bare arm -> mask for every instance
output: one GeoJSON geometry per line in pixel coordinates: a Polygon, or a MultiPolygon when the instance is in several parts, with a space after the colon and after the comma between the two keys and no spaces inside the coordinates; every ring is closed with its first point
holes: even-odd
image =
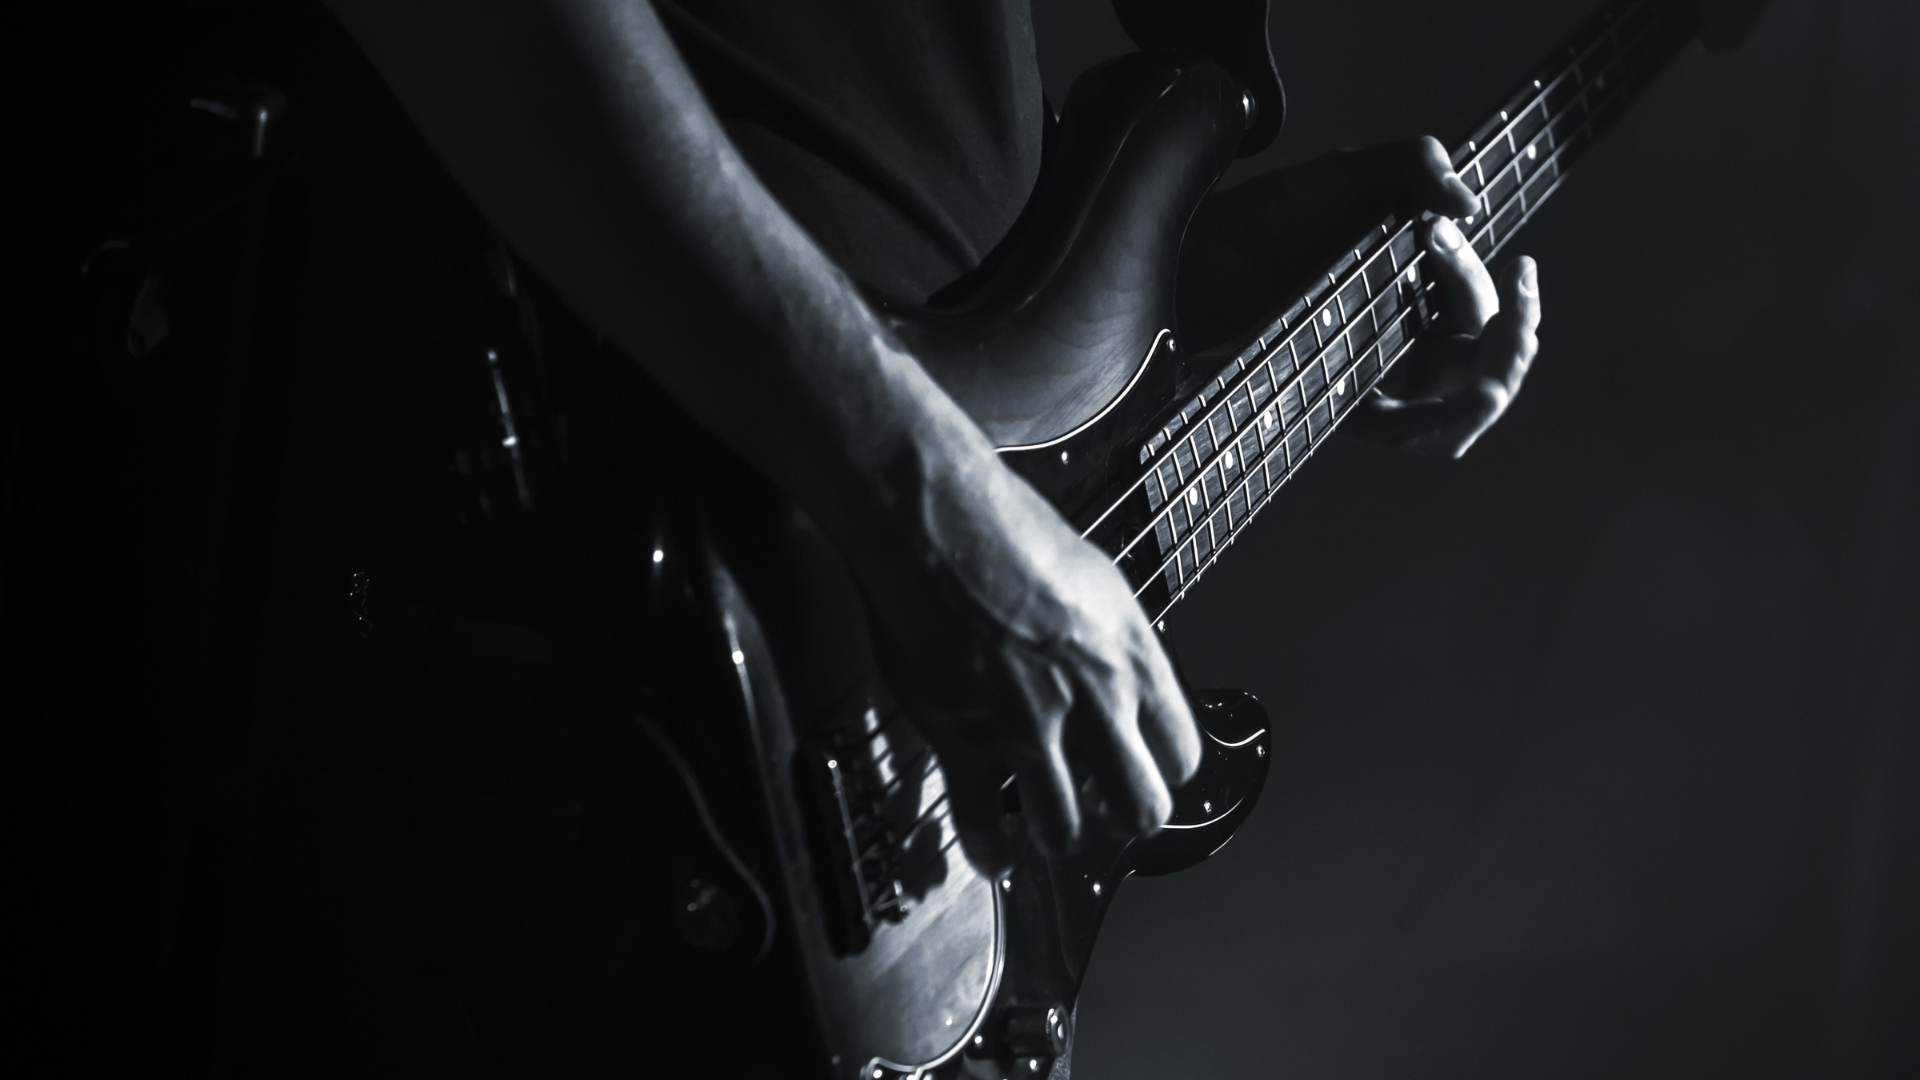
{"type": "Polygon", "coordinates": [[[945,763],[961,837],[975,861],[990,867],[1005,860],[998,813],[1000,780],[1017,773],[1025,806],[1045,842],[1062,847],[1079,831],[1081,809],[1062,749],[1069,725],[1088,752],[1099,792],[1128,826],[1145,829],[1166,819],[1169,787],[1198,766],[1198,736],[1167,662],[1121,576],[1025,484],[1000,465],[983,434],[876,321],[843,275],[771,198],[727,139],[646,0],[330,0],[452,171],[494,223],[582,315],[638,361],[691,412],[770,477],[834,538],[862,585],[889,641],[890,672],[945,763]]]}

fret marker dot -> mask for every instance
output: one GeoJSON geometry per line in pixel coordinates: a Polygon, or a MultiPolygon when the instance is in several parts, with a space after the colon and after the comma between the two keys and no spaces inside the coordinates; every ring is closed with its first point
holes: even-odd
{"type": "Polygon", "coordinates": [[[1069,452],[1064,450],[1061,452],[1060,459],[1062,464],[1067,464],[1069,461],[1069,452]]]}
{"type": "Polygon", "coordinates": [[[1409,267],[1406,273],[1406,278],[1409,283],[1417,283],[1418,279],[1418,274],[1417,267],[1409,267]]]}
{"type": "Polygon", "coordinates": [[[1528,159],[1534,161],[1537,157],[1537,146],[1534,144],[1529,144],[1525,152],[1528,159]]]}
{"type": "Polygon", "coordinates": [[[1345,394],[1345,379],[1343,375],[1334,385],[1333,392],[1336,396],[1345,394]]]}
{"type": "Polygon", "coordinates": [[[1467,146],[1470,151],[1477,151],[1477,146],[1475,142],[1469,139],[1467,146]]]}
{"type": "Polygon", "coordinates": [[[1201,499],[1200,489],[1196,488],[1189,491],[1188,500],[1191,506],[1198,506],[1201,499]]]}
{"type": "Polygon", "coordinates": [[[1537,79],[1533,81],[1533,86],[1537,89],[1541,88],[1541,81],[1537,79]]]}
{"type": "Polygon", "coordinates": [[[1474,215],[1469,215],[1463,219],[1466,224],[1472,224],[1474,220],[1474,215]]]}
{"type": "Polygon", "coordinates": [[[1230,469],[1234,467],[1234,459],[1232,451],[1226,451],[1223,456],[1223,464],[1225,468],[1230,469]]]}
{"type": "Polygon", "coordinates": [[[1502,110],[1499,115],[1503,122],[1509,120],[1509,115],[1506,110],[1502,110]]]}
{"type": "Polygon", "coordinates": [[[664,559],[664,551],[660,549],[655,549],[652,553],[652,559],[653,563],[658,564],[662,563],[664,559]]]}
{"type": "Polygon", "coordinates": [[[1322,317],[1323,325],[1331,326],[1333,319],[1331,309],[1323,310],[1322,317]]]}

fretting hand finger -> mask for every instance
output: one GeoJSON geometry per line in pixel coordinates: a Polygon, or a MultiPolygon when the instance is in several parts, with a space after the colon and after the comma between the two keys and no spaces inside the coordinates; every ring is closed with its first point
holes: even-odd
{"type": "Polygon", "coordinates": [[[1277,296],[1294,294],[1314,280],[1358,234],[1391,213],[1410,218],[1426,213],[1449,217],[1473,214],[1479,203],[1452,167],[1441,144],[1428,136],[1330,154],[1288,169],[1265,173],[1210,195],[1197,210],[1183,242],[1177,283],[1183,335],[1194,343],[1219,343],[1268,316],[1277,296]]]}
{"type": "Polygon", "coordinates": [[[1439,218],[1420,226],[1422,244],[1430,258],[1430,270],[1439,280],[1444,293],[1448,315],[1457,331],[1470,337],[1477,337],[1488,322],[1500,310],[1500,298],[1490,274],[1459,228],[1449,218],[1439,218]]]}
{"type": "Polygon", "coordinates": [[[1327,158],[1370,203],[1383,207],[1398,205],[1406,210],[1416,208],[1445,217],[1458,217],[1474,213],[1479,202],[1453,169],[1443,146],[1429,135],[1336,154],[1327,158]]]}
{"type": "Polygon", "coordinates": [[[1348,430],[1363,437],[1399,444],[1440,457],[1459,458],[1504,413],[1519,390],[1538,350],[1536,332],[1541,316],[1536,263],[1522,255],[1503,271],[1497,289],[1497,311],[1487,322],[1477,340],[1461,335],[1423,345],[1423,352],[1403,361],[1417,366],[1401,380],[1418,396],[1396,397],[1376,390],[1354,411],[1348,430]]]}
{"type": "Polygon", "coordinates": [[[1472,353],[1473,378],[1461,396],[1474,404],[1459,420],[1414,443],[1414,448],[1457,460],[1507,411],[1539,349],[1535,333],[1540,319],[1535,261],[1522,255],[1509,265],[1501,276],[1499,291],[1502,308],[1484,327],[1472,353]]]}
{"type": "Polygon", "coordinates": [[[1475,366],[1479,373],[1502,383],[1510,397],[1518,393],[1538,349],[1537,331],[1541,316],[1537,278],[1537,264],[1530,257],[1520,256],[1504,269],[1499,283],[1500,311],[1481,333],[1475,355],[1475,366]]]}
{"type": "Polygon", "coordinates": [[[1069,718],[1069,748],[1090,770],[1097,800],[1102,803],[1110,821],[1131,832],[1144,832],[1162,825],[1172,808],[1167,782],[1141,734],[1140,705],[1131,678],[1117,671],[1105,683],[1105,693],[1098,697],[1088,693],[1081,709],[1069,718]]]}

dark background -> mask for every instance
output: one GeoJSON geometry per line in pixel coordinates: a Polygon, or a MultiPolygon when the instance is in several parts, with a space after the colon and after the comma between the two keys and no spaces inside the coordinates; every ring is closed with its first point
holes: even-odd
{"type": "MultiPolygon", "coordinates": [[[[1919,1076],[1920,858],[1915,560],[1920,550],[1920,353],[1915,350],[1915,194],[1920,192],[1920,6],[1888,0],[1774,0],[1746,46],[1733,56],[1689,50],[1594,151],[1513,247],[1540,260],[1543,351],[1514,410],[1459,463],[1437,464],[1347,440],[1318,457],[1169,621],[1195,682],[1252,689],[1271,709],[1280,749],[1262,806],[1225,851],[1191,873],[1129,883],[1116,900],[1080,1004],[1076,1077],[1919,1076]]],[[[1427,133],[1455,143],[1591,6],[1584,0],[1350,0],[1341,4],[1275,3],[1270,34],[1290,98],[1286,130],[1257,164],[1298,162],[1335,148],[1427,133]]],[[[1126,47],[1100,0],[1040,0],[1041,57],[1053,99],[1083,64],[1126,47]]]]}
{"type": "MultiPolygon", "coordinates": [[[[1620,1076],[1913,1076],[1920,1002],[1920,756],[1914,556],[1920,545],[1920,352],[1912,341],[1920,156],[1920,7],[1904,0],[1774,0],[1751,40],[1733,56],[1689,51],[1601,143],[1515,246],[1541,261],[1543,353],[1515,410],[1460,463],[1440,464],[1354,441],[1324,450],[1170,621],[1194,681],[1254,690],[1272,710],[1279,751],[1262,807],[1227,850],[1198,869],[1121,890],[1080,1004],[1077,1077],[1620,1076]]],[[[5,654],[18,840],[28,903],[14,945],[52,962],[23,968],[31,1024],[59,1031],[68,1072],[140,1062],[139,1034],[167,1028],[166,995],[143,979],[195,932],[153,933],[179,911],[212,909],[193,883],[222,877],[206,848],[246,843],[204,823],[246,828],[247,698],[265,677],[246,663],[270,576],[247,553],[314,520],[235,496],[260,476],[321,475],[346,447],[293,438],[305,473],[244,449],[278,444],[273,407],[295,392],[264,374],[175,385],[67,366],[68,291],[74,214],[140,171],[168,172],[106,123],[126,67],[156,66],[112,6],[71,6],[21,98],[31,196],[15,203],[29,279],[7,331],[8,507],[34,516],[5,522],[5,654]]],[[[1373,0],[1323,4],[1277,0],[1271,29],[1291,108],[1279,143],[1240,171],[1423,132],[1454,141],[1590,8],[1588,0],[1373,0]]],[[[1129,48],[1103,0],[1036,0],[1042,64],[1053,101],[1086,64],[1129,48]]],[[[291,351],[296,384],[340,401],[356,395],[291,351]]],[[[200,342],[206,357],[270,354],[273,343],[200,342]]],[[[221,247],[207,265],[255,265],[221,247]]]]}

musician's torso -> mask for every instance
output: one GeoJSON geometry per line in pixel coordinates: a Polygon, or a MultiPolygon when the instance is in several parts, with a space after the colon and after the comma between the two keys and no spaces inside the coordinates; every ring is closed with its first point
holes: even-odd
{"type": "Polygon", "coordinates": [[[1024,207],[1039,171],[1044,111],[1029,0],[969,4],[823,3],[766,4],[743,0],[670,0],[657,6],[729,134],[763,182],[831,257],[857,281],[886,295],[915,303],[977,264],[1004,236],[1024,207]]]}

